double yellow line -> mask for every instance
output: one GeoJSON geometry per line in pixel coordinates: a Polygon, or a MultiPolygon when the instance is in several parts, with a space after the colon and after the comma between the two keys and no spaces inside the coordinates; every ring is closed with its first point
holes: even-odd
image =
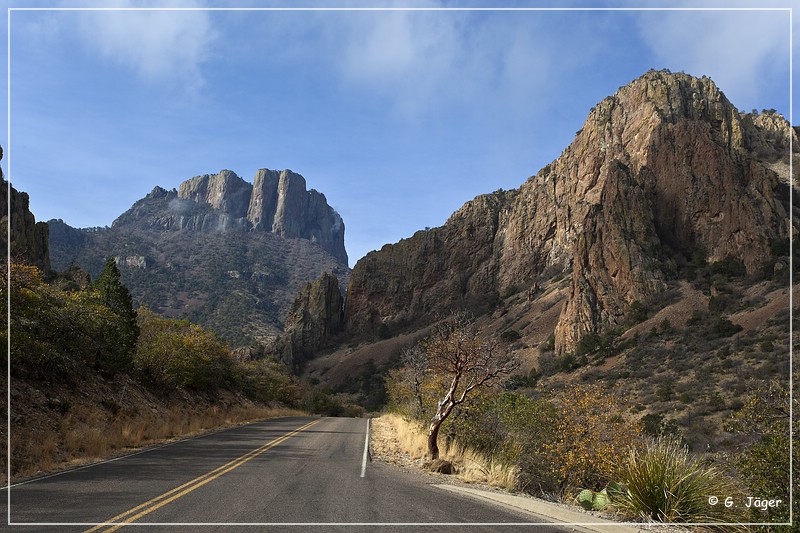
{"type": "Polygon", "coordinates": [[[301,432],[320,422],[318,419],[285,434],[205,474],[129,510],[110,519],[105,522],[85,531],[84,533],[93,533],[107,526],[113,526],[103,531],[107,533],[112,532],[149,514],[229,472],[301,432]]]}

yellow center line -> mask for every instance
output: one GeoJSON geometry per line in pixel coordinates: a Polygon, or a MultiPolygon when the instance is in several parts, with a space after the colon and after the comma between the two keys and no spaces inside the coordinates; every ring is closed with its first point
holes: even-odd
{"type": "Polygon", "coordinates": [[[83,533],[93,533],[107,526],[115,526],[103,531],[106,533],[110,533],[160,508],[229,472],[301,432],[320,422],[318,419],[285,434],[219,467],[161,495],[151,499],[92,528],[83,533]]]}

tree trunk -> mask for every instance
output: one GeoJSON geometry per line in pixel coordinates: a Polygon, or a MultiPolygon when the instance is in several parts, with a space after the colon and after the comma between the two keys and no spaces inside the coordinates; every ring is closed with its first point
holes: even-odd
{"type": "Polygon", "coordinates": [[[439,450],[437,442],[439,430],[442,422],[442,420],[437,420],[435,417],[431,422],[429,427],[428,440],[427,442],[428,446],[428,453],[431,460],[439,459],[439,450]]]}

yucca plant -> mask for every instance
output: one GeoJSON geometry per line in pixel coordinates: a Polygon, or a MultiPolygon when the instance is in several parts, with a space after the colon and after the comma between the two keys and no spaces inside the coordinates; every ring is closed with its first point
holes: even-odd
{"type": "Polygon", "coordinates": [[[661,437],[648,441],[643,448],[633,449],[617,463],[615,475],[627,487],[627,491],[613,493],[613,503],[618,510],[630,517],[669,523],[731,523],[740,521],[740,513],[735,507],[727,508],[723,502],[729,495],[740,502],[741,498],[735,497],[741,492],[725,473],[712,466],[703,465],[699,460],[690,456],[687,449],[675,438],[661,437]],[[708,502],[711,497],[719,498],[716,506],[708,502]]]}

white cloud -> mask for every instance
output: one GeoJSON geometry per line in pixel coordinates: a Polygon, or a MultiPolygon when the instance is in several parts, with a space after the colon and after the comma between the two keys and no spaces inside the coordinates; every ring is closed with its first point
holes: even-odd
{"type": "MultiPolygon", "coordinates": [[[[208,58],[216,34],[211,25],[208,11],[154,11],[140,10],[134,11],[120,10],[116,11],[86,11],[79,25],[82,41],[91,49],[106,59],[130,68],[147,81],[160,81],[168,79],[184,84],[191,89],[202,84],[201,64],[208,58]]],[[[108,7],[159,7],[159,3],[146,3],[121,0],[104,5],[108,7]]],[[[182,7],[190,7],[186,2],[182,7]]]]}
{"type": "Polygon", "coordinates": [[[709,12],[685,11],[673,12],[641,13],[638,17],[638,28],[642,39],[665,67],[685,71],[690,74],[710,76],[734,103],[758,101],[761,94],[776,88],[764,86],[774,80],[774,73],[785,70],[788,88],[789,26],[787,12],[745,11],[713,11],[709,12]]]}
{"type": "Polygon", "coordinates": [[[402,11],[365,14],[351,17],[344,29],[345,34],[338,62],[345,83],[356,86],[362,86],[392,99],[394,105],[405,112],[418,112],[427,109],[435,95],[444,91],[460,76],[457,67],[464,62],[458,17],[415,12],[402,11]]]}
{"type": "Polygon", "coordinates": [[[331,39],[330,48],[342,52],[335,59],[343,83],[350,88],[364,88],[383,97],[404,116],[416,117],[453,105],[477,105],[490,108],[496,105],[506,108],[516,103],[529,102],[541,91],[544,73],[555,76],[561,68],[553,59],[557,53],[550,41],[551,36],[534,12],[522,16],[505,13],[451,12],[447,13],[400,11],[363,14],[351,17],[343,29],[323,32],[331,39]]]}

